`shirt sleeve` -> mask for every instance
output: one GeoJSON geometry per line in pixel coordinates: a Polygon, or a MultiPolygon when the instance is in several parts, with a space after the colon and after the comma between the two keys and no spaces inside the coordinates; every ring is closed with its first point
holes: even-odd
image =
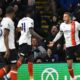
{"type": "Polygon", "coordinates": [[[10,30],[10,21],[8,20],[4,20],[4,21],[2,25],[3,27],[10,30]]]}
{"type": "Polygon", "coordinates": [[[63,24],[61,24],[60,27],[60,32],[64,31],[62,29],[63,24]]]}
{"type": "Polygon", "coordinates": [[[61,38],[62,34],[62,32],[60,30],[56,36],[53,41],[55,42],[59,40],[61,38]]]}
{"type": "Polygon", "coordinates": [[[80,23],[79,22],[75,22],[77,23],[78,30],[80,30],[80,23]]]}
{"type": "Polygon", "coordinates": [[[22,25],[21,26],[21,21],[19,21],[17,27],[21,27],[22,25]]]}
{"type": "Polygon", "coordinates": [[[33,28],[34,26],[34,21],[33,20],[28,22],[28,26],[29,28],[33,28]]]}

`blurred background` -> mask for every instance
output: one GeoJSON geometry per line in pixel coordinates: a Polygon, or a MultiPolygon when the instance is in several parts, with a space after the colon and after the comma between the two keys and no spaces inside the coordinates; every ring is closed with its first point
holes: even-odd
{"type": "MultiPolygon", "coordinates": [[[[48,42],[53,40],[57,33],[58,33],[60,24],[63,20],[62,21],[63,17],[63,13],[66,11],[68,11],[72,13],[72,16],[73,20],[78,20],[76,21],[80,22],[80,0],[0,0],[0,21],[1,21],[5,14],[6,7],[10,6],[10,5],[14,7],[16,14],[14,19],[15,25],[16,28],[17,26],[17,24],[20,19],[24,17],[25,13],[25,9],[30,8],[32,9],[33,13],[32,17],[34,20],[34,24],[35,22],[34,27],[35,31],[42,36],[43,36],[46,41],[41,41],[37,39],[34,36],[32,39],[32,51],[34,54],[34,62],[37,63],[46,63],[44,62],[48,63],[61,62],[65,62],[66,60],[65,56],[65,52],[64,37],[63,37],[58,41],[57,42],[53,48],[48,48],[47,46],[48,42]],[[36,47],[36,49],[33,48],[36,47]]],[[[74,57],[74,61],[76,62],[80,61],[80,57],[75,53],[75,56],[76,54],[77,58],[74,57]]],[[[19,33],[15,40],[17,41],[19,38],[20,33],[19,33]]],[[[16,43],[16,45],[18,49],[18,44],[16,43]]],[[[26,60],[27,62],[27,59],[26,60]]]]}

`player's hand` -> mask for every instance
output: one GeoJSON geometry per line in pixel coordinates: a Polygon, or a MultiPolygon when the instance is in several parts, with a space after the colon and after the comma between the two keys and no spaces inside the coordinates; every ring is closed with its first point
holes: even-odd
{"type": "Polygon", "coordinates": [[[54,43],[55,42],[49,42],[48,47],[53,47],[54,43]]]}
{"type": "Polygon", "coordinates": [[[9,59],[10,54],[10,50],[8,49],[7,49],[5,54],[4,57],[4,58],[9,59]]]}

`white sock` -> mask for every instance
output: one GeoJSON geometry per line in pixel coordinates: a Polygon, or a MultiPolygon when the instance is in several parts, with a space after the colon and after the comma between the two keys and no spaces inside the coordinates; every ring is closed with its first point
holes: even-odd
{"type": "Polygon", "coordinates": [[[10,72],[5,76],[8,76],[6,77],[10,79],[10,72]]]}

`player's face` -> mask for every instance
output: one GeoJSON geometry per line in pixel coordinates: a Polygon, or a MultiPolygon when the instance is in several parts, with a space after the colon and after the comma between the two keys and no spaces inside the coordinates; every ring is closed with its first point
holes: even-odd
{"type": "Polygon", "coordinates": [[[63,17],[64,22],[67,23],[70,21],[70,16],[68,14],[64,14],[63,17]]]}

